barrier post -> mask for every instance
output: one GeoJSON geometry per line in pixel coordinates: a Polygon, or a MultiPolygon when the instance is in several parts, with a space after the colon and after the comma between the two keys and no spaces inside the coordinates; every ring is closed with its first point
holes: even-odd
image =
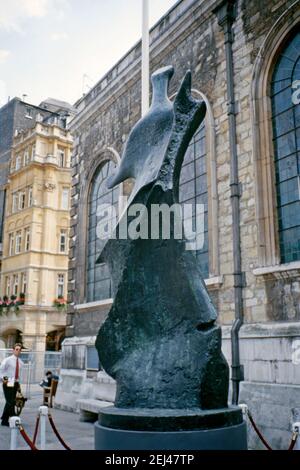
{"type": "Polygon", "coordinates": [[[300,432],[300,408],[293,408],[292,411],[292,429],[293,433],[297,433],[298,434],[298,438],[297,439],[294,447],[293,450],[300,450],[300,438],[299,434],[300,432]]]}
{"type": "Polygon", "coordinates": [[[294,422],[292,426],[292,429],[293,433],[296,433],[296,436],[295,436],[297,439],[295,444],[293,448],[293,450],[300,450],[300,441],[299,437],[300,427],[300,422],[294,422]]]}
{"type": "Polygon", "coordinates": [[[40,418],[41,428],[40,426],[41,431],[40,436],[40,448],[41,450],[45,450],[46,448],[46,421],[48,414],[48,407],[46,406],[40,406],[39,408],[40,418]]]}
{"type": "Polygon", "coordinates": [[[9,418],[9,423],[11,431],[10,450],[17,450],[17,439],[18,437],[19,429],[18,429],[21,424],[21,420],[20,417],[15,416],[9,418]]]}
{"type": "Polygon", "coordinates": [[[241,404],[237,405],[241,408],[243,415],[243,417],[246,417],[248,414],[248,405],[246,404],[241,404]]]}

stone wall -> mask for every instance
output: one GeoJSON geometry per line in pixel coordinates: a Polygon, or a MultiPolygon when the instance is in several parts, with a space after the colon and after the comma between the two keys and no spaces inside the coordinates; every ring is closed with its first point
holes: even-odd
{"type": "MultiPolygon", "coordinates": [[[[245,381],[242,396],[256,409],[259,392],[255,395],[253,390],[268,390],[264,396],[265,403],[260,420],[262,424],[272,402],[287,409],[299,403],[300,365],[293,365],[291,354],[283,355],[285,338],[296,337],[299,317],[299,284],[300,262],[280,266],[276,238],[273,246],[264,232],[265,245],[262,241],[262,231],[271,226],[275,230],[272,220],[276,217],[276,210],[260,216],[261,207],[267,205],[269,196],[260,185],[261,161],[264,156],[258,148],[259,122],[255,113],[256,100],[254,90],[257,71],[263,74],[267,69],[257,67],[258,60],[267,60],[272,50],[262,49],[267,42],[276,50],[280,43],[277,36],[283,37],[296,22],[300,22],[300,2],[267,0],[263,2],[238,0],[237,5],[237,16],[234,26],[233,60],[236,107],[236,131],[240,186],[241,190],[240,214],[242,269],[245,273],[244,302],[245,328],[255,331],[263,324],[264,334],[241,339],[241,356],[245,366],[245,381]],[[278,321],[286,324],[284,331],[270,340],[278,321]],[[281,387],[289,387],[289,398],[285,398],[281,387]],[[262,252],[272,252],[272,256],[261,256],[262,252]],[[256,356],[251,353],[252,346],[256,356]]],[[[151,72],[161,66],[173,64],[175,71],[170,90],[170,97],[175,92],[186,70],[190,68],[192,72],[193,88],[204,94],[211,108],[214,125],[214,142],[209,143],[215,147],[217,202],[218,200],[217,226],[219,242],[216,253],[217,263],[211,271],[209,288],[219,313],[219,321],[228,329],[234,318],[234,295],[232,233],[232,217],[230,191],[230,164],[224,35],[212,11],[219,2],[182,0],[151,30],[151,72]]],[[[69,280],[69,299],[71,303],[68,320],[70,336],[95,335],[108,310],[88,307],[80,314],[75,305],[85,303],[85,256],[87,195],[91,175],[101,161],[104,152],[120,155],[130,129],[140,116],[140,44],[137,44],[87,95],[76,103],[80,112],[71,123],[75,141],[73,160],[72,221],[69,280]]],[[[275,424],[274,446],[285,448],[285,440],[280,433],[283,427],[275,424]]],[[[225,336],[224,347],[230,360],[229,335],[225,336]]],[[[285,412],[284,429],[287,434],[289,419],[285,412]]],[[[257,445],[251,436],[251,445],[257,445]]]]}
{"type": "MultiPolygon", "coordinates": [[[[185,15],[184,28],[182,24],[182,11],[185,2],[181,2],[182,6],[176,22],[170,24],[165,18],[162,22],[158,39],[154,30],[152,34],[156,39],[152,45],[151,70],[167,64],[174,64],[175,70],[169,95],[174,93],[187,68],[192,70],[193,88],[202,92],[211,104],[216,134],[218,212],[219,231],[219,271],[211,275],[223,275],[223,284],[216,296],[222,324],[232,323],[234,309],[233,296],[232,222],[230,192],[230,171],[226,87],[226,68],[224,52],[224,35],[210,9],[215,2],[195,2],[185,15]],[[164,28],[168,33],[168,40],[164,39],[164,28]],[[203,18],[204,4],[208,7],[203,18]]],[[[291,319],[286,312],[291,302],[296,305],[294,319],[299,318],[297,286],[289,281],[286,287],[284,281],[270,283],[253,274],[253,270],[259,266],[256,203],[256,188],[251,115],[251,88],[254,63],[260,46],[276,20],[292,2],[278,2],[278,8],[271,2],[267,2],[266,8],[260,9],[258,2],[238,2],[238,15],[234,27],[233,55],[234,59],[238,157],[239,163],[239,177],[242,191],[240,203],[241,215],[241,245],[243,270],[246,276],[246,285],[244,291],[245,321],[250,322],[291,319]],[[274,296],[281,299],[270,308],[274,296]],[[289,291],[285,300],[281,293],[289,291]]],[[[94,102],[89,95],[78,102],[77,107],[83,109],[73,122],[72,129],[75,136],[75,148],[73,160],[72,228],[69,298],[71,302],[84,303],[85,295],[79,272],[84,276],[85,259],[80,257],[79,245],[84,235],[80,223],[87,209],[85,196],[88,189],[89,175],[105,149],[110,148],[120,155],[125,141],[131,128],[140,116],[140,85],[139,62],[140,44],[133,49],[136,60],[131,62],[129,67],[113,69],[91,92],[94,97],[94,102]],[[76,280],[80,279],[80,289],[76,288],[76,280]]]]}
{"type": "MultiPolygon", "coordinates": [[[[240,347],[241,361],[244,366],[246,380],[241,383],[240,403],[247,403],[256,423],[270,445],[275,449],[287,449],[291,438],[292,408],[299,407],[300,399],[300,331],[298,323],[284,322],[268,323],[249,324],[242,327],[240,335],[240,347]]],[[[264,449],[264,447],[248,421],[248,437],[249,447],[253,449],[264,449]]],[[[226,357],[230,361],[231,352],[230,337],[230,327],[223,327],[223,351],[226,357]]]]}

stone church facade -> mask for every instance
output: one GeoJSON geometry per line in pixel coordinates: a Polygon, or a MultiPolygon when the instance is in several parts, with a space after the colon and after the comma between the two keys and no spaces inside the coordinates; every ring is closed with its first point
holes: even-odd
{"type": "MultiPolygon", "coordinates": [[[[214,0],[181,0],[152,28],[150,36],[150,68],[152,72],[162,66],[173,65],[175,70],[169,92],[171,100],[187,68],[192,70],[193,95],[204,99],[207,105],[205,125],[197,132],[186,155],[181,178],[181,202],[204,203],[204,247],[198,255],[205,281],[217,309],[223,332],[223,351],[231,364],[231,330],[235,317],[237,289],[241,292],[243,325],[240,330],[240,361],[244,368],[244,380],[240,385],[240,402],[246,402],[269,442],[276,448],[286,448],[290,437],[291,410],[300,404],[300,123],[300,33],[300,2],[279,0],[222,2],[214,0]],[[232,200],[232,130],[234,135],[237,158],[241,271],[237,278],[233,246],[234,219],[232,200]],[[229,42],[232,47],[233,78],[232,87],[234,101],[228,99],[229,62],[225,60],[229,42]],[[232,21],[233,36],[226,28],[232,21]]],[[[141,44],[137,43],[76,105],[78,112],[71,124],[74,141],[72,164],[72,193],[68,291],[70,304],[68,316],[67,338],[64,343],[64,352],[61,389],[56,400],[59,406],[95,412],[100,401],[105,404],[113,399],[113,383],[102,370],[98,372],[93,348],[96,335],[109,310],[111,303],[110,281],[106,266],[94,266],[95,257],[101,247],[95,236],[96,219],[95,206],[102,201],[116,204],[120,196],[129,194],[133,182],[127,181],[113,193],[105,188],[105,180],[119,161],[125,141],[132,127],[140,117],[141,44]]],[[[251,431],[249,443],[252,448],[260,448],[260,443],[251,431]]]]}

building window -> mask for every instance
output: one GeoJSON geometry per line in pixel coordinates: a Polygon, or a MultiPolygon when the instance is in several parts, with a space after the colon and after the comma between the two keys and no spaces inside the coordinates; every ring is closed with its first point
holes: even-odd
{"type": "MultiPolygon", "coordinates": [[[[180,178],[179,199],[182,204],[189,204],[191,209],[191,217],[185,221],[187,229],[194,233],[202,247],[195,250],[196,257],[204,279],[209,278],[209,252],[208,229],[208,197],[207,178],[206,159],[205,136],[205,123],[203,122],[193,138],[186,152],[183,163],[180,178]],[[198,208],[198,212],[196,215],[196,208],[198,208]]],[[[188,213],[184,211],[185,216],[188,213]]]]}
{"type": "Polygon", "coordinates": [[[66,166],[65,161],[65,150],[63,149],[58,148],[58,164],[60,167],[64,167],[66,166]]]}
{"type": "Polygon", "coordinates": [[[62,209],[67,210],[69,209],[69,188],[63,188],[62,193],[62,205],[61,203],[62,209]]]}
{"type": "Polygon", "coordinates": [[[22,281],[21,287],[22,285],[22,293],[25,294],[26,294],[27,290],[27,277],[26,273],[22,273],[22,279],[21,283],[22,281]]]}
{"type": "Polygon", "coordinates": [[[35,156],[36,146],[34,145],[36,144],[32,145],[31,152],[31,160],[34,160],[35,156]]]}
{"type": "Polygon", "coordinates": [[[98,352],[95,346],[87,346],[86,349],[86,370],[93,370],[97,371],[102,370],[102,368],[99,361],[99,357],[98,352]]]}
{"type": "Polygon", "coordinates": [[[289,41],[278,58],[272,77],[271,88],[273,137],[274,144],[278,223],[281,263],[287,263],[300,259],[300,103],[293,99],[295,83],[300,79],[300,35],[298,31],[289,41]]]}
{"type": "Polygon", "coordinates": [[[34,188],[30,187],[28,189],[28,207],[31,207],[33,204],[33,189],[34,188]]]}
{"type": "Polygon", "coordinates": [[[14,233],[10,233],[9,236],[9,256],[13,256],[14,252],[14,233]]]}
{"type": "Polygon", "coordinates": [[[18,273],[17,275],[13,275],[13,295],[17,296],[18,294],[19,278],[18,273]]]}
{"type": "Polygon", "coordinates": [[[16,238],[15,253],[18,254],[21,252],[22,236],[21,230],[20,232],[19,230],[16,234],[16,238]]]}
{"type": "Polygon", "coordinates": [[[57,296],[59,296],[63,297],[64,295],[64,274],[58,274],[57,279],[57,296]]]}
{"type": "Polygon", "coordinates": [[[15,193],[12,193],[12,213],[15,213],[17,211],[18,205],[18,199],[19,197],[17,192],[13,192],[15,193]]]}
{"type": "Polygon", "coordinates": [[[29,152],[27,148],[24,153],[23,165],[26,166],[29,162],[29,152]]]}
{"type": "Polygon", "coordinates": [[[9,297],[10,295],[10,276],[6,276],[5,287],[5,291],[7,296],[9,297]]]}
{"type": "Polygon", "coordinates": [[[26,108],[25,117],[31,119],[33,118],[33,110],[31,108],[27,107],[26,108]]]}
{"type": "Polygon", "coordinates": [[[66,252],[67,244],[67,230],[63,229],[60,232],[59,249],[60,253],[64,253],[66,252]]]}
{"type": "Polygon", "coordinates": [[[21,167],[22,158],[21,155],[17,155],[16,157],[16,161],[15,170],[19,170],[21,167]]]}
{"type": "Polygon", "coordinates": [[[25,251],[29,251],[30,247],[30,229],[29,227],[25,229],[25,251]]]}
{"type": "Polygon", "coordinates": [[[20,211],[21,210],[25,208],[25,193],[24,191],[20,191],[19,194],[19,203],[18,207],[20,211]]]}
{"type": "Polygon", "coordinates": [[[117,210],[119,195],[119,188],[117,187],[111,190],[107,189],[107,179],[114,169],[115,165],[113,161],[108,161],[99,166],[92,181],[88,207],[88,247],[87,270],[87,289],[86,296],[88,302],[110,298],[112,296],[110,275],[107,264],[95,264],[96,260],[103,248],[105,241],[98,238],[96,234],[97,225],[100,219],[97,215],[97,207],[102,204],[108,204],[113,205],[117,210]]]}

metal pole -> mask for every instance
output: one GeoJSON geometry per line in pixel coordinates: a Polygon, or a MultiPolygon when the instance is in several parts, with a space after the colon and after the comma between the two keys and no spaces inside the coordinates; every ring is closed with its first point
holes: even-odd
{"type": "Polygon", "coordinates": [[[11,431],[10,450],[17,450],[17,446],[18,436],[19,431],[18,428],[21,423],[21,419],[18,417],[13,416],[15,417],[9,417],[9,423],[11,431]]]}
{"type": "Polygon", "coordinates": [[[143,3],[142,8],[142,94],[141,98],[142,106],[142,117],[146,114],[149,108],[149,5],[148,0],[142,0],[143,3]]]}
{"type": "Polygon", "coordinates": [[[40,449],[42,450],[46,450],[46,421],[48,414],[48,407],[46,406],[41,406],[39,407],[40,419],[40,430],[41,428],[40,435],[40,449]]]}

